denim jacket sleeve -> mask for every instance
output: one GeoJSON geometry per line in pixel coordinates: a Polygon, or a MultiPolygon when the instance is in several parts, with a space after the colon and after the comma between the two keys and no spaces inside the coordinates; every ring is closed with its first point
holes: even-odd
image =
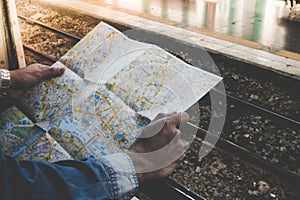
{"type": "Polygon", "coordinates": [[[117,198],[124,194],[134,191],[138,186],[137,177],[132,162],[128,156],[123,153],[108,155],[99,160],[92,156],[82,161],[76,160],[60,161],[55,163],[51,163],[40,161],[19,161],[13,158],[4,155],[0,146],[0,199],[52,199],[64,199],[106,199],[117,198]]]}

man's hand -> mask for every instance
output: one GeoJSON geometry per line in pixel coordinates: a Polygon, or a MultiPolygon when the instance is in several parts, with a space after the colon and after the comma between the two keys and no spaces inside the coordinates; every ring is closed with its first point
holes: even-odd
{"type": "Polygon", "coordinates": [[[143,130],[142,134],[135,142],[132,146],[127,153],[132,160],[137,173],[138,178],[140,183],[159,178],[163,178],[169,176],[173,171],[180,163],[184,158],[185,154],[184,153],[185,142],[181,139],[181,133],[179,129],[180,124],[188,121],[189,117],[187,113],[171,113],[167,114],[160,114],[147,126],[143,130]]]}
{"type": "Polygon", "coordinates": [[[57,68],[41,64],[33,64],[23,68],[19,69],[10,71],[11,81],[10,92],[9,92],[12,97],[18,97],[27,89],[40,82],[50,78],[62,75],[65,71],[65,68],[57,68]]]}

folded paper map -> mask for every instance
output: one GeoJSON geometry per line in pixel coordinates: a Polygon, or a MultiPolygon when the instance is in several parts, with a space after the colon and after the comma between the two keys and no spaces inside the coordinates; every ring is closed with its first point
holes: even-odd
{"type": "Polygon", "coordinates": [[[10,155],[22,159],[37,159],[51,161],[66,159],[81,159],[91,155],[98,157],[128,149],[140,134],[140,129],[152,121],[159,112],[185,111],[214,87],[222,78],[187,64],[157,46],[139,42],[130,39],[114,28],[102,22],[96,27],[57,62],[52,67],[65,66],[67,70],[63,76],[41,83],[25,94],[18,109],[14,106],[1,114],[0,139],[5,152],[10,155]]]}

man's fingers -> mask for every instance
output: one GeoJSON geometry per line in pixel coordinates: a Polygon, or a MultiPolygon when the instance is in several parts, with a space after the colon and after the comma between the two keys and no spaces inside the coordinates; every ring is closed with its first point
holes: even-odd
{"type": "Polygon", "coordinates": [[[189,116],[186,112],[183,112],[175,114],[170,117],[171,121],[176,125],[177,128],[180,124],[180,123],[184,123],[189,121],[190,117],[189,116]]]}
{"type": "Polygon", "coordinates": [[[63,66],[57,65],[53,65],[55,66],[48,67],[50,71],[50,72],[49,76],[52,77],[59,76],[63,74],[65,72],[66,68],[63,66]]]}
{"type": "MultiPolygon", "coordinates": [[[[62,75],[65,71],[65,67],[63,65],[59,64],[55,64],[51,66],[50,66],[37,63],[30,65],[23,69],[28,71],[26,72],[29,73],[30,73],[34,80],[35,78],[37,83],[38,82],[51,78],[62,75]]],[[[29,80],[28,80],[26,81],[31,81],[29,80]]]]}
{"type": "Polygon", "coordinates": [[[160,113],[152,120],[154,121],[159,119],[168,117],[173,115],[177,113],[178,112],[173,111],[175,112],[165,113],[160,113]]]}
{"type": "Polygon", "coordinates": [[[166,132],[168,136],[169,137],[173,138],[176,134],[173,133],[177,130],[171,130],[175,128],[177,129],[179,127],[180,123],[184,123],[188,121],[189,119],[189,115],[186,113],[185,112],[179,113],[173,112],[175,113],[168,113],[163,115],[170,115],[167,117],[161,118],[153,121],[147,126],[143,128],[143,133],[138,137],[141,138],[147,138],[152,137],[159,133],[165,128],[166,126],[168,131],[166,132]]]}
{"type": "Polygon", "coordinates": [[[165,119],[159,119],[161,120],[152,121],[150,124],[143,128],[143,132],[142,133],[139,137],[140,138],[149,138],[154,136],[161,132],[163,130],[165,123],[165,119]]]}

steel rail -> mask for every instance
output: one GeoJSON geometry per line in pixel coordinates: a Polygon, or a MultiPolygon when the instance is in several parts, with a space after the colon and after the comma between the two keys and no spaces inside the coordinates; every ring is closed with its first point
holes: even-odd
{"type": "Polygon", "coordinates": [[[60,30],[52,27],[48,25],[38,21],[22,15],[18,15],[18,19],[19,18],[26,21],[27,23],[34,24],[38,25],[53,32],[58,33],[67,37],[75,40],[78,41],[82,38],[75,36],[71,34],[60,30]]]}
{"type": "Polygon", "coordinates": [[[234,155],[238,155],[238,157],[247,162],[255,163],[256,165],[273,172],[273,174],[279,175],[281,177],[293,182],[294,183],[299,183],[300,181],[300,175],[297,174],[285,168],[284,168],[277,164],[272,163],[268,161],[264,160],[257,156],[252,152],[232,142],[221,137],[215,133],[209,131],[195,125],[189,122],[187,122],[188,125],[198,130],[203,133],[202,135],[198,134],[196,135],[199,137],[203,139],[204,139],[206,135],[208,135],[215,138],[214,139],[219,142],[217,142],[216,146],[221,148],[234,155]]]}
{"type": "Polygon", "coordinates": [[[145,194],[152,199],[159,200],[164,200],[168,199],[177,200],[205,200],[205,198],[194,192],[190,190],[184,186],[169,178],[167,178],[162,180],[149,183],[144,186],[140,187],[140,191],[145,194]]]}
{"type": "Polygon", "coordinates": [[[222,95],[226,95],[227,98],[230,99],[237,101],[240,103],[245,104],[252,107],[253,108],[258,109],[262,111],[270,114],[283,119],[295,124],[299,125],[300,127],[300,122],[296,120],[290,118],[275,112],[259,106],[248,102],[244,100],[238,98],[228,94],[224,94],[222,91],[215,89],[211,89],[216,92],[217,92],[222,95]]]}
{"type": "Polygon", "coordinates": [[[49,60],[53,62],[54,62],[58,61],[53,57],[48,55],[33,48],[28,45],[24,44],[23,45],[24,49],[26,49],[34,53],[39,55],[40,56],[49,60]]]}

